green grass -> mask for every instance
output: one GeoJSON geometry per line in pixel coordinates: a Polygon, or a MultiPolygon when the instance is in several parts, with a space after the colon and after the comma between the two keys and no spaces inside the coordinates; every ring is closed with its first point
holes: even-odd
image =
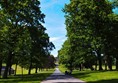
{"type": "Polygon", "coordinates": [[[85,81],[89,83],[89,82],[92,83],[90,82],[97,83],[109,83],[113,82],[114,83],[118,83],[118,71],[79,71],[75,70],[72,75],[75,77],[85,81]]]}
{"type": "Polygon", "coordinates": [[[44,71],[37,74],[28,75],[26,74],[23,75],[23,79],[21,74],[14,76],[13,75],[11,76],[7,79],[0,79],[0,83],[39,83],[43,80],[47,78],[45,77],[48,77],[53,71],[54,70],[50,70],[48,71],[44,71]]]}
{"type": "MultiPolygon", "coordinates": [[[[23,69],[23,77],[22,75],[22,71],[20,66],[18,66],[17,73],[17,74],[15,77],[14,75],[8,76],[8,79],[1,79],[0,77],[0,83],[39,83],[43,80],[47,78],[46,77],[50,76],[54,71],[54,69],[51,69],[47,71],[45,70],[39,72],[38,70],[38,74],[35,74],[35,70],[34,69],[30,72],[33,73],[31,75],[27,75],[28,71],[29,70],[23,69]]],[[[13,69],[15,66],[12,66],[13,69]]]]}
{"type": "MultiPolygon", "coordinates": [[[[22,74],[22,68],[19,66],[17,66],[17,70],[16,74],[22,74]]],[[[28,72],[29,71],[23,68],[23,74],[27,74],[28,72]]],[[[35,73],[35,69],[33,69],[32,68],[31,73],[35,73]]],[[[12,68],[15,69],[15,65],[13,65],[12,68]]]]}
{"type": "MultiPolygon", "coordinates": [[[[116,69],[115,65],[113,65],[112,68],[114,71],[116,69]]],[[[105,65],[102,65],[103,70],[105,70],[105,65]]],[[[97,71],[99,68],[99,66],[97,66],[97,71]]],[[[95,68],[95,66],[92,67],[95,68]]],[[[108,70],[108,65],[107,68],[108,70]]]]}
{"type": "MultiPolygon", "coordinates": [[[[72,74],[72,76],[73,76],[84,81],[88,83],[118,83],[118,71],[94,71],[86,70],[84,71],[74,70],[72,74]]],[[[62,72],[63,72],[67,69],[62,65],[60,65],[59,67],[62,72]]]]}

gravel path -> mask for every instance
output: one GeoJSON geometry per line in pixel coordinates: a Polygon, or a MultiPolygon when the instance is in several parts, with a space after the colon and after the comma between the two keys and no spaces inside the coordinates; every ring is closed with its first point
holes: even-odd
{"type": "Polygon", "coordinates": [[[60,71],[57,67],[55,71],[51,76],[50,75],[47,79],[46,77],[46,80],[45,80],[40,83],[86,83],[83,81],[70,76],[64,74],[60,72],[60,71]]]}

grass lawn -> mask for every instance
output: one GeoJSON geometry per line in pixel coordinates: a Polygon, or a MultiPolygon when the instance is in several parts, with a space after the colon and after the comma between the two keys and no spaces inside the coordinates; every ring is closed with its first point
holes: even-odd
{"type": "MultiPolygon", "coordinates": [[[[84,71],[74,70],[72,74],[72,76],[76,77],[77,78],[87,82],[88,83],[118,83],[118,71],[94,71],[86,70],[84,71]]],[[[67,69],[62,65],[59,66],[61,67],[59,67],[62,72],[63,72],[67,69]]]]}
{"type": "MultiPolygon", "coordinates": [[[[9,79],[0,79],[0,83],[39,83],[43,80],[47,78],[46,77],[50,76],[50,73],[51,75],[54,71],[54,69],[51,69],[47,71],[46,70],[38,72],[38,74],[33,73],[36,71],[34,70],[32,70],[32,74],[31,75],[27,75],[28,71],[25,69],[23,69],[23,77],[21,73],[21,69],[18,65],[17,74],[16,76],[12,75],[7,78],[9,79]]],[[[14,66],[13,67],[14,69],[14,66]]]]}

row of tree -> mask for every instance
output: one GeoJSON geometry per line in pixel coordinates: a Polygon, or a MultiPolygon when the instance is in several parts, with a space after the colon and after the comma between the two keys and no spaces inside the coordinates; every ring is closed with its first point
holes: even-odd
{"type": "Polygon", "coordinates": [[[80,68],[80,70],[81,70],[83,66],[92,70],[93,70],[97,69],[97,65],[99,65],[99,70],[103,70],[102,66],[104,63],[106,71],[108,65],[109,70],[113,70],[112,69],[113,62],[116,66],[117,71],[118,69],[118,53],[117,55],[118,49],[118,15],[113,12],[113,9],[117,7],[118,7],[118,1],[116,0],[112,0],[112,2],[109,2],[109,0],[70,0],[70,3],[66,5],[65,6],[64,10],[63,10],[65,13],[66,23],[65,21],[67,33],[67,39],[64,43],[61,49],[58,51],[59,63],[64,64],[65,64],[68,69],[72,71],[75,68],[80,68]],[[93,65],[95,65],[95,68],[93,68],[93,65]]]}
{"type": "Polygon", "coordinates": [[[55,60],[53,56],[50,56],[50,51],[54,49],[55,48],[52,42],[49,41],[49,37],[47,33],[45,32],[46,28],[42,25],[44,23],[44,19],[45,15],[41,12],[39,5],[40,7],[40,1],[38,0],[0,0],[0,76],[1,74],[2,63],[6,63],[6,67],[3,76],[3,78],[7,78],[8,76],[8,72],[9,72],[13,64],[16,64],[16,68],[17,70],[17,65],[19,65],[23,68],[29,69],[28,74],[31,74],[31,69],[35,68],[37,74],[37,69],[40,68],[50,68],[54,67],[54,62],[55,60]],[[48,64],[51,63],[52,65],[48,64]]]}

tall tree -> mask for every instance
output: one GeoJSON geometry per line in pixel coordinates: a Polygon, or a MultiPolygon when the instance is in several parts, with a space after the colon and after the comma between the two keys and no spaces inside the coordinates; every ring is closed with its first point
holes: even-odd
{"type": "Polygon", "coordinates": [[[29,62],[30,62],[29,69],[29,75],[32,67],[32,61],[35,56],[35,54],[38,55],[34,52],[41,51],[37,53],[39,53],[39,56],[42,51],[41,50],[46,54],[50,52],[50,49],[53,49],[53,43],[52,45],[50,41],[49,43],[49,38],[47,34],[48,33],[45,33],[46,28],[42,26],[42,23],[44,23],[44,19],[45,15],[41,12],[39,5],[40,5],[40,1],[36,0],[29,0],[31,1],[23,0],[25,1],[19,0],[3,0],[0,4],[0,9],[4,12],[2,13],[7,15],[6,20],[7,20],[9,25],[8,26],[8,34],[7,32],[8,37],[7,37],[6,41],[9,47],[8,49],[7,49],[9,53],[7,57],[6,55],[6,66],[5,71],[3,77],[3,78],[7,78],[9,68],[11,68],[14,57],[18,58],[19,54],[24,56],[21,60],[25,60],[23,58],[27,58],[25,56],[26,54],[27,56],[27,52],[31,53],[29,54],[29,60],[24,63],[29,62]],[[21,39],[25,37],[23,36],[30,38],[27,40],[28,39],[23,39],[23,40],[21,39]],[[16,48],[18,48],[18,51],[22,51],[22,53],[20,52],[16,52],[16,48]],[[28,47],[24,48],[23,49],[23,44],[24,46],[28,45],[28,47]],[[23,28],[23,27],[27,28],[26,30],[21,28],[23,28]],[[27,35],[28,33],[29,35],[29,36],[27,35]],[[32,40],[31,41],[31,42],[28,41],[32,40]],[[21,46],[18,45],[20,44],[21,46]],[[31,51],[30,49],[31,47],[31,51]],[[16,56],[17,54],[18,56],[16,56]],[[24,33],[25,32],[27,33],[24,33]],[[20,47],[22,48],[19,48],[20,47]]]}
{"type": "MultiPolygon", "coordinates": [[[[92,54],[93,51],[95,51],[97,58],[97,59],[99,63],[99,70],[102,70],[102,58],[101,54],[104,53],[108,56],[107,58],[109,62],[110,60],[109,64],[108,65],[110,70],[112,70],[110,62],[111,64],[112,62],[111,57],[112,55],[110,54],[109,56],[109,51],[111,54],[111,51],[109,50],[114,49],[113,42],[109,41],[109,35],[112,36],[114,35],[110,33],[112,32],[111,27],[114,27],[115,29],[115,26],[113,18],[116,18],[114,17],[113,16],[111,20],[108,15],[113,14],[112,9],[113,9],[112,5],[109,1],[105,0],[70,0],[70,3],[66,5],[65,6],[64,11],[66,15],[65,14],[66,19],[66,23],[67,35],[68,38],[70,43],[70,47],[72,54],[68,56],[74,57],[73,58],[78,56],[79,57],[75,59],[82,60],[81,59],[82,57],[83,61],[83,62],[87,60],[85,57],[92,54]],[[112,49],[106,50],[104,50],[108,48],[110,48],[112,49]],[[83,54],[81,53],[82,51],[84,52],[83,54]],[[112,46],[112,48],[111,47],[109,46],[112,46]]],[[[114,37],[113,37],[113,38],[117,39],[114,37]]],[[[73,60],[75,61],[77,60],[73,60]]]]}

